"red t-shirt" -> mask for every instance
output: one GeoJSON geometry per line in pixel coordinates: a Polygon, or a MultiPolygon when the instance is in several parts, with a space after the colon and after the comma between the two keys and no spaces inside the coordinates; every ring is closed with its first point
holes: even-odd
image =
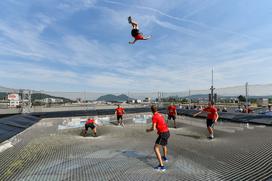
{"type": "Polygon", "coordinates": [[[152,123],[156,123],[156,127],[157,131],[158,134],[170,131],[168,129],[167,123],[166,125],[164,118],[160,113],[156,112],[156,114],[155,112],[152,118],[152,123]]]}
{"type": "Polygon", "coordinates": [[[214,120],[218,117],[216,115],[217,111],[216,107],[212,106],[213,107],[208,107],[203,109],[203,111],[207,112],[207,114],[208,112],[207,119],[211,119],[214,120]]]}
{"type": "Polygon", "coordinates": [[[137,39],[135,40],[143,40],[144,39],[143,35],[139,34],[133,38],[137,39]]]}
{"type": "Polygon", "coordinates": [[[118,116],[122,116],[124,113],[124,108],[120,107],[118,108],[115,109],[115,110],[118,116]]]}
{"type": "Polygon", "coordinates": [[[88,119],[85,124],[92,124],[96,121],[94,119],[88,119]]]}
{"type": "Polygon", "coordinates": [[[176,106],[175,105],[172,105],[168,106],[168,114],[172,116],[175,116],[176,114],[176,106]]]}

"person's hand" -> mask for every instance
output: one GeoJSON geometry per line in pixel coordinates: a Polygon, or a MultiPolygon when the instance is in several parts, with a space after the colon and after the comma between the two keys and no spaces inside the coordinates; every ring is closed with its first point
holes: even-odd
{"type": "Polygon", "coordinates": [[[146,129],[146,132],[150,132],[150,129],[146,129]]]}
{"type": "Polygon", "coordinates": [[[216,125],[218,124],[218,120],[216,119],[214,122],[215,126],[216,125]]]}

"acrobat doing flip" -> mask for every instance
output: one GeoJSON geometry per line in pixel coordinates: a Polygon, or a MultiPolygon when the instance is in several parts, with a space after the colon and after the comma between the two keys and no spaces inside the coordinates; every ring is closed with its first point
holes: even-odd
{"type": "Polygon", "coordinates": [[[139,29],[138,25],[136,21],[132,20],[131,16],[129,16],[128,19],[128,23],[131,24],[132,27],[131,34],[134,38],[134,41],[133,42],[129,42],[129,44],[133,44],[138,40],[148,40],[148,39],[152,37],[150,36],[144,36],[139,30],[139,29]]]}

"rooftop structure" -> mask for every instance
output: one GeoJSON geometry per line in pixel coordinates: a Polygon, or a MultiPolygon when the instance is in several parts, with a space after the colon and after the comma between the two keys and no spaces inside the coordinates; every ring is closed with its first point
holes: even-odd
{"type": "Polygon", "coordinates": [[[171,136],[169,142],[169,161],[166,165],[167,171],[163,173],[154,171],[153,167],[157,165],[157,160],[153,151],[153,147],[156,137],[156,133],[148,134],[144,130],[150,126],[150,113],[141,114],[129,114],[125,116],[125,128],[114,125],[116,117],[104,115],[99,116],[98,137],[92,137],[90,133],[87,137],[80,136],[82,120],[87,119],[83,117],[73,118],[45,118],[14,137],[0,144],[0,180],[265,180],[272,177],[272,134],[269,126],[221,122],[215,127],[215,140],[207,140],[205,120],[179,116],[177,122],[178,129],[170,129],[171,136]]]}

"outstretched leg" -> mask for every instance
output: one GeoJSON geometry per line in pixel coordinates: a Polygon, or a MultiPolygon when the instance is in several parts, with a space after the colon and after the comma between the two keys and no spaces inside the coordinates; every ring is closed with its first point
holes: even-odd
{"type": "Polygon", "coordinates": [[[167,147],[168,146],[162,146],[163,148],[164,157],[166,157],[168,152],[167,147]]]}
{"type": "Polygon", "coordinates": [[[129,44],[134,44],[137,40],[135,38],[133,42],[129,42],[129,44]]]}
{"type": "Polygon", "coordinates": [[[122,116],[121,118],[120,125],[124,127],[123,118],[122,116]]]}
{"type": "Polygon", "coordinates": [[[160,145],[159,144],[155,144],[154,149],[156,155],[159,162],[160,166],[163,166],[163,163],[160,152],[160,145]]]}
{"type": "Polygon", "coordinates": [[[93,130],[93,134],[95,138],[97,136],[96,133],[96,126],[93,130]]]}
{"type": "Polygon", "coordinates": [[[151,34],[150,36],[143,36],[145,37],[141,40],[147,40],[151,38],[151,34]]]}
{"type": "Polygon", "coordinates": [[[85,129],[83,130],[82,131],[84,138],[87,134],[87,130],[85,129]]]}
{"type": "Polygon", "coordinates": [[[176,117],[177,116],[173,117],[174,124],[174,128],[178,128],[176,126],[176,117]]]}
{"type": "Polygon", "coordinates": [[[207,129],[210,135],[213,135],[213,129],[211,127],[207,127],[207,129]]]}
{"type": "Polygon", "coordinates": [[[120,116],[117,115],[117,124],[120,125],[120,116]]]}
{"type": "Polygon", "coordinates": [[[129,44],[134,44],[136,41],[141,40],[147,40],[151,38],[151,36],[144,37],[142,34],[140,34],[136,36],[133,42],[129,42],[129,44]]]}

